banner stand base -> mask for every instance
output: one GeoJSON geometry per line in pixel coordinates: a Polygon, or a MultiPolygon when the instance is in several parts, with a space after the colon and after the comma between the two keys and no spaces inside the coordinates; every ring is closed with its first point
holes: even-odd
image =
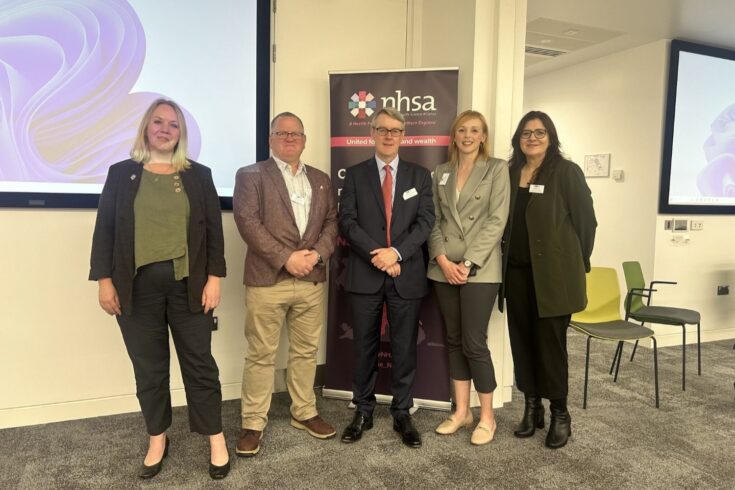
{"type": "MultiPolygon", "coordinates": [[[[409,411],[412,415],[420,408],[436,410],[449,411],[451,410],[451,402],[447,401],[440,401],[414,398],[414,405],[409,411]]],[[[348,408],[354,409],[354,406],[351,402],[353,392],[349,391],[324,388],[322,390],[322,396],[328,398],[346,400],[350,401],[348,408]]],[[[390,405],[393,396],[376,394],[377,403],[384,405],[390,405]]]]}

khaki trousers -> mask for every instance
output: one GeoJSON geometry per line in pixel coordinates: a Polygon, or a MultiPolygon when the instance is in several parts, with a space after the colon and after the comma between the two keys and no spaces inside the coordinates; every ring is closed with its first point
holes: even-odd
{"type": "Polygon", "coordinates": [[[292,400],[291,415],[298,420],[305,420],[317,416],[316,399],[313,387],[316,369],[318,344],[322,332],[325,284],[308,282],[290,278],[268,287],[247,287],[245,335],[248,344],[244,363],[241,404],[242,428],[262,431],[267,424],[274,383],[275,359],[282,328],[285,322],[290,343],[287,368],[287,387],[292,400]]]}

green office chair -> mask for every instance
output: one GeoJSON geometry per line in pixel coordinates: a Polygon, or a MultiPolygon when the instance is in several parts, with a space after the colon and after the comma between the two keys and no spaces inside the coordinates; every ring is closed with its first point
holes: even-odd
{"type": "MultiPolygon", "coordinates": [[[[586,309],[573,315],[570,322],[571,327],[587,336],[583,408],[587,408],[587,402],[590,344],[592,338],[619,342],[651,338],[653,342],[654,364],[655,406],[659,409],[658,365],[657,360],[657,343],[652,330],[641,325],[621,319],[620,314],[620,294],[616,270],[612,268],[593,267],[586,277],[588,303],[586,309]]],[[[628,297],[639,293],[629,292],[628,297]]]]}
{"type": "MultiPolygon", "coordinates": [[[[693,310],[662,306],[651,306],[652,295],[656,290],[653,285],[660,284],[677,284],[676,282],[666,281],[652,281],[647,289],[645,283],[640,263],[635,261],[631,261],[622,263],[628,291],[638,293],[633,295],[629,295],[626,304],[626,319],[631,319],[639,322],[643,325],[650,323],[673,325],[678,325],[682,327],[682,390],[686,389],[686,325],[697,325],[698,375],[701,375],[701,352],[700,313],[693,310]],[[646,297],[646,304],[642,301],[646,297]]],[[[611,373],[617,362],[616,372],[619,367],[623,346],[621,341],[616,351],[611,368],[611,373]]],[[[638,343],[636,341],[629,361],[633,361],[638,343]]]]}

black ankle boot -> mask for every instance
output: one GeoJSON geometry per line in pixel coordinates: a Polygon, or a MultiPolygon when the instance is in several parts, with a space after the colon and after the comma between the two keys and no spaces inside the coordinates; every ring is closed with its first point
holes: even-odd
{"type": "Polygon", "coordinates": [[[523,416],[521,420],[513,434],[517,437],[521,438],[525,438],[533,436],[536,429],[544,429],[544,408],[541,400],[539,397],[531,396],[525,396],[525,407],[523,416]]]}
{"type": "Polygon", "coordinates": [[[566,445],[571,434],[571,417],[566,406],[566,399],[562,400],[552,400],[550,407],[551,416],[549,429],[545,443],[548,448],[557,449],[566,445]]]}

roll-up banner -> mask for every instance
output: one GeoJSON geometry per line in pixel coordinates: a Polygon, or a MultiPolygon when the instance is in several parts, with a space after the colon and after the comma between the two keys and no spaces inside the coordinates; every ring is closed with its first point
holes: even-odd
{"type": "MultiPolygon", "coordinates": [[[[458,68],[442,68],[395,71],[330,72],[331,179],[339,196],[343,185],[345,169],[374,156],[373,140],[370,136],[370,123],[372,115],[383,107],[394,107],[406,117],[405,133],[399,154],[400,158],[420,164],[431,171],[439,164],[446,161],[450,127],[457,113],[458,87],[458,68]]],[[[352,395],[353,339],[349,301],[344,286],[346,281],[349,246],[343,238],[339,237],[336,251],[330,261],[327,356],[324,396],[349,399],[352,395]]],[[[447,407],[450,399],[447,352],[445,345],[445,332],[438,306],[432,292],[422,303],[417,344],[417,369],[413,392],[416,406],[447,407]]],[[[389,401],[391,392],[391,358],[389,325],[384,315],[381,327],[381,342],[379,354],[379,370],[376,389],[379,401],[389,401]]]]}

